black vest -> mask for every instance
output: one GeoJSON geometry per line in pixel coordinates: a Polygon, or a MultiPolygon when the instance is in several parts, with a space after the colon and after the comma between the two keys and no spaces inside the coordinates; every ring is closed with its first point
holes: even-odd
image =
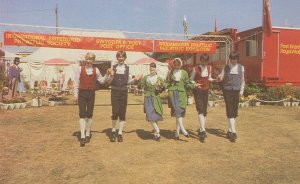
{"type": "Polygon", "coordinates": [[[112,89],[122,89],[127,90],[127,86],[129,77],[129,67],[125,64],[124,63],[125,67],[125,71],[124,74],[117,74],[116,71],[116,67],[119,65],[117,64],[113,66],[114,76],[114,77],[112,81],[112,89]]]}
{"type": "Polygon", "coordinates": [[[230,74],[230,69],[229,65],[226,65],[224,71],[224,79],[223,83],[225,91],[226,90],[240,90],[241,85],[242,73],[242,66],[240,64],[236,64],[238,65],[238,74],[230,74]]]}

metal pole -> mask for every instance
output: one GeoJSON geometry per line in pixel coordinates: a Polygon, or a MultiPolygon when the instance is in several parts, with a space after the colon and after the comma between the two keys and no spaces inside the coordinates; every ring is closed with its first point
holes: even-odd
{"type": "Polygon", "coordinates": [[[55,14],[56,16],[56,34],[58,34],[58,4],[56,4],[55,14]]]}

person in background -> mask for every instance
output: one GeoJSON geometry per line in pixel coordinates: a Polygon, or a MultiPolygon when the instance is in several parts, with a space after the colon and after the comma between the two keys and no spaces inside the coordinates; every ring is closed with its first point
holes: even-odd
{"type": "Polygon", "coordinates": [[[26,91],[25,85],[25,81],[26,77],[23,73],[22,71],[20,74],[20,81],[18,86],[18,90],[21,96],[21,92],[22,93],[26,91]]]}
{"type": "Polygon", "coordinates": [[[60,91],[64,89],[65,75],[65,74],[62,68],[59,69],[58,80],[58,90],[60,90],[60,91]]]}
{"type": "Polygon", "coordinates": [[[140,80],[141,79],[141,75],[137,75],[133,78],[132,79],[132,74],[130,74],[129,66],[124,63],[127,57],[127,55],[125,51],[118,51],[116,54],[116,58],[118,62],[117,64],[113,65],[112,70],[110,70],[110,73],[112,77],[111,86],[111,93],[112,115],[111,117],[112,121],[112,130],[111,134],[110,139],[111,142],[115,142],[117,137],[118,142],[123,142],[123,134],[122,136],[124,125],[125,125],[126,115],[127,104],[128,94],[128,90],[127,86],[128,84],[132,84],[140,80]],[[116,133],[116,129],[117,123],[119,120],[119,127],[118,134],[116,133]]]}
{"type": "Polygon", "coordinates": [[[20,72],[23,70],[18,66],[20,62],[20,58],[19,57],[15,57],[12,64],[9,69],[9,96],[10,98],[14,98],[18,97],[18,90],[20,79],[20,72]]]}
{"type": "Polygon", "coordinates": [[[228,120],[229,127],[227,133],[227,138],[229,138],[231,142],[235,142],[236,138],[237,140],[237,135],[235,125],[236,119],[238,115],[238,111],[239,99],[243,97],[244,87],[245,87],[244,74],[244,68],[242,65],[238,64],[239,58],[239,53],[236,51],[234,51],[229,54],[230,63],[225,65],[221,73],[218,77],[218,81],[222,81],[223,85],[223,93],[226,106],[226,113],[228,120]]]}
{"type": "Polygon", "coordinates": [[[144,104],[144,110],[146,114],[146,120],[151,123],[152,126],[154,130],[154,140],[159,141],[160,141],[160,130],[157,124],[158,121],[162,121],[163,119],[162,114],[163,116],[163,110],[161,100],[159,94],[164,91],[163,84],[163,79],[157,75],[156,68],[156,64],[154,63],[150,63],[150,74],[146,75],[141,81],[139,85],[142,89],[143,87],[145,91],[144,104]]]}
{"type": "Polygon", "coordinates": [[[196,86],[193,91],[194,96],[196,105],[196,109],[198,113],[198,117],[200,126],[199,133],[199,140],[203,142],[207,137],[205,129],[205,125],[207,112],[208,96],[209,86],[209,82],[213,81],[217,81],[211,77],[211,68],[208,64],[209,59],[209,55],[207,54],[201,54],[200,57],[200,64],[195,66],[192,71],[191,74],[190,79],[194,81],[195,81],[196,86]]]}
{"type": "Polygon", "coordinates": [[[95,54],[89,51],[85,56],[85,61],[83,65],[78,68],[80,69],[76,72],[74,84],[74,94],[75,100],[78,100],[79,110],[79,115],[80,119],[79,122],[81,135],[80,144],[81,147],[84,147],[86,143],[89,143],[91,138],[91,130],[93,113],[95,97],[96,84],[96,80],[102,84],[106,82],[109,78],[109,75],[102,76],[98,68],[93,66],[93,62],[95,61],[95,54]]]}
{"type": "Polygon", "coordinates": [[[164,83],[164,87],[168,89],[169,102],[169,106],[171,109],[171,115],[172,117],[176,117],[176,125],[175,140],[179,140],[179,136],[180,130],[181,130],[185,137],[189,138],[190,136],[184,127],[183,120],[185,115],[187,103],[187,96],[186,89],[189,88],[193,89],[194,88],[194,84],[192,82],[189,78],[187,73],[185,70],[181,69],[182,64],[182,60],[179,58],[175,58],[173,61],[173,67],[168,73],[166,81],[164,83]]]}

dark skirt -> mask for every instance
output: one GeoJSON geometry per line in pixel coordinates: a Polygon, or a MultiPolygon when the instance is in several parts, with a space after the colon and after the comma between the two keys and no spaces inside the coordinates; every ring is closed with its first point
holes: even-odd
{"type": "Polygon", "coordinates": [[[151,95],[150,97],[145,97],[144,100],[144,108],[146,115],[146,120],[149,121],[158,122],[156,121],[161,121],[163,120],[162,116],[155,111],[154,104],[154,99],[151,95]]]}
{"type": "Polygon", "coordinates": [[[179,98],[179,93],[176,89],[174,92],[173,90],[173,95],[171,96],[169,96],[169,100],[171,109],[171,116],[174,117],[178,117],[176,118],[183,117],[185,116],[185,109],[184,109],[180,107],[179,98]]]}

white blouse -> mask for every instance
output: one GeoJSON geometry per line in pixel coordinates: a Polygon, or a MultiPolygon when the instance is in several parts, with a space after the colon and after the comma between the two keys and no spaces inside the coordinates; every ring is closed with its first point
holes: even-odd
{"type": "Polygon", "coordinates": [[[157,82],[158,76],[156,75],[148,75],[147,79],[147,83],[148,81],[151,85],[155,85],[157,82]]]}
{"type": "Polygon", "coordinates": [[[175,81],[179,81],[181,78],[181,70],[174,70],[173,73],[173,75],[175,79],[175,81]]]}

